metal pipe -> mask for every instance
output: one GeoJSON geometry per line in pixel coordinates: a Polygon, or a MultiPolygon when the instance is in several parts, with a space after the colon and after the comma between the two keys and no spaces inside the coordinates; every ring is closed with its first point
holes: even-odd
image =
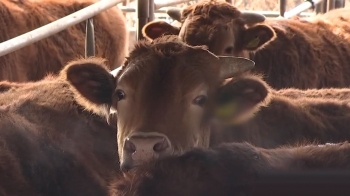
{"type": "Polygon", "coordinates": [[[163,3],[159,3],[155,4],[155,8],[156,10],[159,9],[163,7],[167,7],[180,4],[182,3],[186,3],[190,1],[191,0],[173,0],[175,1],[163,3]]]}
{"type": "Polygon", "coordinates": [[[280,8],[280,16],[284,17],[286,9],[286,0],[279,0],[280,8]]]}
{"type": "Polygon", "coordinates": [[[327,3],[327,12],[335,8],[335,1],[333,0],[328,0],[327,3]]]}
{"type": "Polygon", "coordinates": [[[136,10],[138,18],[137,25],[137,35],[136,35],[138,40],[142,39],[143,38],[142,34],[142,30],[143,26],[147,24],[148,23],[149,13],[149,0],[137,0],[137,10],[136,10]]]}
{"type": "MultiPolygon", "coordinates": [[[[125,12],[129,13],[136,12],[136,9],[131,7],[122,6],[118,7],[124,12],[125,12]]],[[[154,13],[166,13],[167,10],[163,9],[161,10],[155,10],[154,13]]]]}
{"type": "Polygon", "coordinates": [[[155,16],[154,15],[155,11],[155,7],[154,0],[148,0],[149,2],[149,15],[148,22],[149,22],[153,21],[155,16]]]}
{"type": "MultiPolygon", "coordinates": [[[[286,18],[290,18],[294,16],[299,15],[300,13],[305,11],[311,8],[313,5],[311,2],[307,1],[302,3],[301,4],[289,11],[285,13],[284,17],[286,18]]],[[[321,3],[322,3],[323,0],[313,0],[314,5],[315,6],[321,3]]]]}
{"type": "Polygon", "coordinates": [[[69,27],[79,23],[88,19],[116,5],[123,0],[102,0],[89,6],[67,16],[50,23],[34,30],[21,35],[1,43],[0,44],[0,57],[14,51],[22,48],[57,33],[64,30],[69,27]]]}
{"type": "MultiPolygon", "coordinates": [[[[262,14],[267,17],[277,17],[279,16],[279,12],[273,11],[250,11],[253,13],[258,13],[262,14]]],[[[126,7],[121,6],[120,9],[124,12],[135,12],[136,10],[134,8],[126,7]]],[[[313,15],[314,15],[314,13],[304,12],[303,12],[299,14],[301,15],[299,16],[304,17],[309,17],[313,15]]],[[[163,10],[164,9],[160,10],[155,10],[155,13],[160,14],[166,14],[166,11],[168,10],[163,10]]]]}
{"type": "Polygon", "coordinates": [[[95,41],[94,28],[93,19],[91,18],[86,21],[86,29],[85,46],[85,57],[88,57],[95,56],[95,41]]]}
{"type": "Polygon", "coordinates": [[[345,7],[345,0],[335,0],[335,8],[341,8],[345,7]]]}
{"type": "Polygon", "coordinates": [[[328,0],[323,0],[322,4],[323,4],[322,8],[322,12],[320,13],[326,13],[327,12],[327,8],[328,0]]]}

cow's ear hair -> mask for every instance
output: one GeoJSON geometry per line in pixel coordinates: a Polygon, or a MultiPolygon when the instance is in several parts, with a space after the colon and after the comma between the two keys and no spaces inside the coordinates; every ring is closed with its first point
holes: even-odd
{"type": "Polygon", "coordinates": [[[272,41],[276,38],[276,34],[274,30],[270,27],[266,25],[260,24],[250,27],[243,32],[242,47],[244,50],[253,51],[259,50],[271,41],[272,41]]]}
{"type": "Polygon", "coordinates": [[[152,40],[160,37],[164,35],[178,35],[180,31],[181,30],[177,27],[171,25],[166,22],[162,21],[154,21],[146,24],[142,29],[142,33],[144,37],[150,40],[152,40]]]}
{"type": "Polygon", "coordinates": [[[257,77],[245,77],[237,79],[233,79],[219,88],[218,94],[217,105],[215,115],[218,119],[225,121],[231,121],[237,119],[239,119],[243,116],[248,116],[254,113],[260,109],[260,107],[267,104],[269,100],[269,88],[267,84],[257,77]]]}
{"type": "Polygon", "coordinates": [[[80,95],[87,100],[95,104],[112,104],[112,97],[114,90],[116,86],[115,79],[109,71],[104,63],[103,59],[93,58],[83,59],[71,62],[61,71],[60,75],[63,76],[80,95]]]}

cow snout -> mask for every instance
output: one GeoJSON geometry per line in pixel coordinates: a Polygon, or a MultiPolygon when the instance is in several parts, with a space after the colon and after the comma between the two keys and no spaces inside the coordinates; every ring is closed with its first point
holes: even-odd
{"type": "Polygon", "coordinates": [[[136,166],[140,165],[145,162],[155,158],[161,157],[170,154],[172,151],[171,144],[169,140],[165,135],[157,133],[136,133],[129,137],[124,140],[123,153],[123,157],[121,163],[121,168],[123,171],[127,171],[131,169],[136,166]]]}

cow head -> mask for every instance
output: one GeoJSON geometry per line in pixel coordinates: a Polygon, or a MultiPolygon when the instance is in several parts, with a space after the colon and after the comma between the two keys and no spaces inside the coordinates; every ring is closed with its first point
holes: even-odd
{"type": "Polygon", "coordinates": [[[112,81],[113,76],[103,68],[97,69],[99,65],[85,64],[67,67],[67,79],[71,84],[85,99],[105,108],[106,104],[116,111],[118,132],[117,136],[119,153],[122,169],[127,169],[154,158],[160,157],[174,153],[180,153],[194,147],[208,147],[209,143],[210,129],[208,119],[214,105],[216,94],[223,80],[245,72],[253,68],[254,62],[244,58],[217,56],[200,46],[190,46],[179,40],[177,36],[166,36],[151,42],[145,41],[139,42],[131,53],[124,65],[112,81]]]}
{"type": "Polygon", "coordinates": [[[239,10],[228,3],[214,0],[204,0],[188,7],[183,10],[176,8],[169,9],[167,12],[169,16],[182,23],[181,27],[176,27],[164,22],[155,21],[149,23],[143,27],[143,35],[149,39],[154,39],[165,34],[170,34],[179,35],[184,41],[190,45],[207,45],[210,51],[217,55],[222,55],[248,57],[249,55],[249,51],[257,51],[276,38],[274,30],[270,27],[261,23],[265,21],[265,17],[260,14],[249,12],[240,12],[239,10]]]}

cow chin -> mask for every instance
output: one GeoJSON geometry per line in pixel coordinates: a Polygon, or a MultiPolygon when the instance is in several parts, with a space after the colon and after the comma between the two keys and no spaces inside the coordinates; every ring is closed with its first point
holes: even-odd
{"type": "Polygon", "coordinates": [[[135,132],[130,135],[124,139],[123,150],[122,148],[120,159],[120,164],[121,170],[125,172],[133,168],[143,164],[151,160],[167,156],[173,154],[174,149],[168,137],[164,134],[156,132],[135,132]]]}

